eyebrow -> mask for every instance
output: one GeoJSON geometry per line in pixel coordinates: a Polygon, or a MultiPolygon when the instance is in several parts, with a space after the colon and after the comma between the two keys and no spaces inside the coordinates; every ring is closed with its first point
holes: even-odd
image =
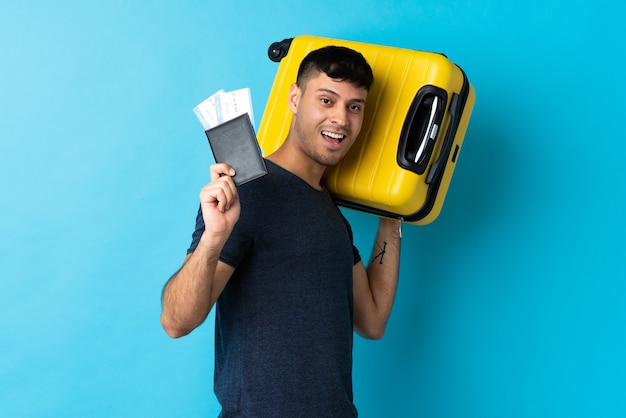
{"type": "MultiPolygon", "coordinates": [[[[332,95],[337,97],[340,95],[339,94],[331,89],[325,88],[322,87],[322,88],[317,89],[317,92],[324,92],[332,95]]],[[[359,98],[354,98],[348,101],[360,103],[365,103],[366,101],[365,99],[359,98]]]]}

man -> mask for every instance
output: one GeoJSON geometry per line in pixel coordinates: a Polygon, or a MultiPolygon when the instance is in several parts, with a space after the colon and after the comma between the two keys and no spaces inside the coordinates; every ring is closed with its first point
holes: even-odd
{"type": "Polygon", "coordinates": [[[301,62],[296,83],[290,87],[288,101],[293,117],[287,138],[278,150],[267,157],[268,175],[236,188],[231,177],[237,174],[225,163],[211,166],[211,182],[200,191],[200,207],[192,243],[182,267],[168,282],[163,290],[161,323],[169,336],[176,338],[186,335],[203,322],[216,302],[215,392],[222,406],[221,416],[316,417],[348,417],[357,415],[352,392],[352,360],[353,330],[370,339],[382,338],[396,293],[400,244],[399,221],[391,219],[380,219],[372,257],[367,270],[354,246],[351,228],[321,182],[325,169],[338,163],[347,153],[361,129],[367,94],[373,81],[372,70],[360,53],[342,47],[326,47],[311,53],[301,62]]]}

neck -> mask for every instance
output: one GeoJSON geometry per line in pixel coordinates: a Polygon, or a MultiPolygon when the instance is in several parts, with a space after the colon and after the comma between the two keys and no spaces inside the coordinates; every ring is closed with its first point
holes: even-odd
{"type": "Polygon", "coordinates": [[[270,161],[299,177],[315,189],[322,190],[321,181],[323,175],[325,171],[326,167],[312,160],[294,148],[292,141],[288,139],[282,144],[278,150],[266,157],[270,161]]]}

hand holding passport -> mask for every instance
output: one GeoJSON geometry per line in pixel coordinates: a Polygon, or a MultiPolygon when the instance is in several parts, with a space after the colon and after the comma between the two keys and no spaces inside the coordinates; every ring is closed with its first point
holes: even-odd
{"type": "Polygon", "coordinates": [[[267,174],[267,170],[256,137],[252,123],[252,108],[250,98],[249,89],[242,89],[231,92],[219,91],[194,108],[194,112],[203,126],[216,162],[229,164],[237,174],[233,177],[234,183],[238,186],[267,174]]]}

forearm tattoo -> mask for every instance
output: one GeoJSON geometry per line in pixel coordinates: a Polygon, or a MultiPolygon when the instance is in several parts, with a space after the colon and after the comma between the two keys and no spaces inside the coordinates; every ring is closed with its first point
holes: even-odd
{"type": "Polygon", "coordinates": [[[379,258],[379,264],[383,265],[384,254],[385,256],[386,250],[387,242],[383,242],[383,243],[382,247],[378,242],[376,242],[376,246],[380,249],[380,252],[376,255],[373,257],[372,261],[373,261],[379,258]]]}

